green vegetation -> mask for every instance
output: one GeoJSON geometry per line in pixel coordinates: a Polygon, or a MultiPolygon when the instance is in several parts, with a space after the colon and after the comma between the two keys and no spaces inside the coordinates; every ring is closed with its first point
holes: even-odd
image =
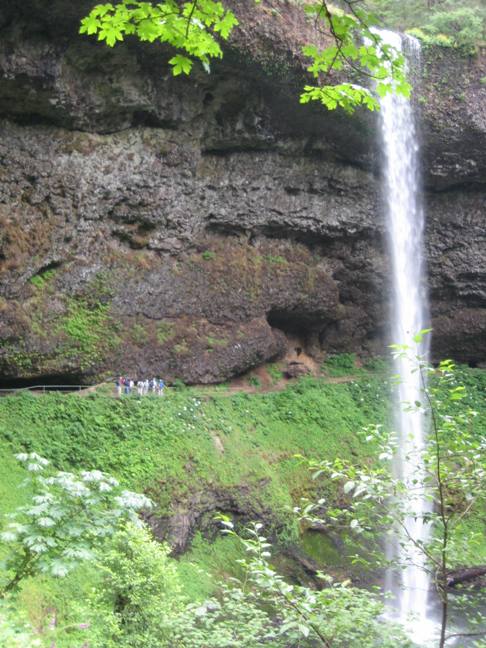
{"type": "Polygon", "coordinates": [[[244,550],[240,543],[234,538],[219,534],[210,542],[198,531],[192,541],[190,549],[179,559],[177,569],[183,590],[191,601],[201,601],[214,594],[215,590],[215,583],[224,581],[229,577],[243,577],[243,570],[238,561],[244,558],[244,550]]]}
{"type": "Polygon", "coordinates": [[[276,265],[287,265],[288,263],[287,258],[286,260],[283,256],[277,255],[275,256],[271,255],[267,255],[266,257],[265,255],[265,259],[268,263],[276,265]]]}
{"type": "Polygon", "coordinates": [[[454,0],[409,0],[405,2],[398,0],[366,0],[367,5],[376,12],[382,21],[387,27],[409,32],[417,37],[426,45],[434,45],[457,48],[468,54],[474,53],[478,43],[486,38],[486,8],[482,0],[463,0],[459,4],[454,0]]]}
{"type": "MultiPolygon", "coordinates": [[[[209,398],[204,397],[204,391],[196,388],[170,389],[164,399],[139,398],[135,396],[120,399],[92,394],[88,396],[49,394],[39,398],[27,393],[0,399],[0,439],[13,453],[34,451],[47,458],[58,468],[69,470],[87,466],[110,472],[133,490],[158,489],[152,496],[162,511],[172,496],[183,494],[211,483],[216,487],[232,487],[245,484],[260,490],[260,480],[269,480],[261,495],[256,496],[262,506],[268,497],[277,504],[276,511],[282,511],[286,504],[306,493],[312,486],[306,471],[292,456],[297,453],[311,457],[349,457],[370,451],[356,433],[371,422],[386,423],[390,387],[381,375],[364,372],[353,381],[341,384],[327,384],[324,379],[306,377],[281,392],[227,395],[223,391],[209,398]],[[213,446],[213,433],[219,434],[226,448],[222,457],[213,446]],[[191,470],[185,470],[188,461],[192,463],[191,470]]],[[[483,392],[486,388],[486,373],[481,370],[460,368],[458,378],[468,389],[464,403],[478,411],[478,425],[486,427],[486,405],[483,401],[483,392]]],[[[348,367],[353,355],[345,357],[348,367]]]]}
{"type": "Polygon", "coordinates": [[[356,363],[357,359],[355,353],[344,353],[330,356],[326,359],[322,366],[322,370],[331,376],[338,377],[338,376],[353,375],[359,372],[356,363]]]}
{"type": "Polygon", "coordinates": [[[186,341],[184,340],[179,343],[174,345],[173,348],[174,353],[178,355],[185,355],[189,353],[189,347],[186,341]]]}
{"type": "Polygon", "coordinates": [[[155,6],[145,2],[121,3],[115,6],[108,4],[96,6],[87,17],[82,20],[80,33],[98,36],[98,40],[105,41],[108,46],[112,47],[119,41],[123,41],[126,35],[135,35],[142,41],[167,43],[184,52],[175,55],[169,60],[174,75],[187,74],[192,70],[193,58],[199,59],[208,71],[211,58],[221,57],[223,53],[216,37],[226,40],[238,21],[231,11],[227,11],[221,3],[210,0],[200,0],[196,2],[184,2],[181,7],[171,0],[166,0],[155,6]]]}
{"type": "MultiPolygon", "coordinates": [[[[50,267],[31,278],[32,292],[25,310],[26,323],[39,343],[51,343],[55,337],[57,345],[55,350],[32,350],[22,340],[3,342],[2,346],[10,364],[16,367],[18,376],[28,376],[34,373],[59,373],[59,366],[71,365],[73,361],[78,362],[83,371],[95,365],[99,368],[107,354],[115,349],[120,343],[118,322],[112,317],[110,310],[113,277],[107,272],[99,272],[93,275],[80,293],[64,296],[62,309],[52,309],[52,298],[55,292],[57,279],[62,271],[59,267],[50,267]]],[[[135,323],[132,330],[134,342],[138,344],[144,344],[148,336],[144,334],[141,324],[135,323]]]]}
{"type": "Polygon", "coordinates": [[[207,344],[208,348],[212,349],[216,347],[224,347],[228,346],[228,340],[227,340],[223,338],[216,338],[211,336],[207,336],[206,339],[207,344]]]}
{"type": "Polygon", "coordinates": [[[63,471],[53,472],[49,467],[49,461],[35,453],[21,453],[16,456],[25,466],[30,475],[26,485],[32,493],[32,501],[18,508],[11,515],[0,536],[0,540],[11,548],[0,579],[0,599],[10,592],[16,591],[25,579],[43,573],[62,578],[84,561],[93,560],[99,544],[114,534],[119,526],[128,520],[134,523],[138,521],[137,513],[142,509],[149,510],[152,503],[145,496],[122,490],[117,480],[98,471],[82,471],[79,475],[63,471]]]}
{"type": "Polygon", "coordinates": [[[369,371],[386,373],[391,371],[392,364],[390,360],[386,358],[377,356],[375,357],[371,357],[365,360],[363,364],[364,368],[369,371]]]}
{"type": "Polygon", "coordinates": [[[216,257],[216,253],[212,251],[208,250],[206,250],[201,254],[202,258],[206,261],[210,261],[212,260],[216,257]]]}
{"type": "Polygon", "coordinates": [[[172,382],[171,387],[174,389],[180,392],[186,389],[186,386],[184,382],[180,379],[176,379],[172,382]]]}
{"type": "Polygon", "coordinates": [[[164,344],[173,337],[175,336],[175,331],[174,326],[170,321],[163,320],[157,323],[156,332],[157,340],[160,345],[164,344]]]}
{"type": "MultiPolygon", "coordinates": [[[[354,432],[370,420],[385,421],[387,385],[369,375],[366,380],[340,385],[328,385],[317,379],[306,378],[283,392],[258,395],[239,394],[231,397],[222,394],[203,401],[197,389],[171,390],[163,400],[133,397],[119,400],[110,397],[91,395],[84,397],[50,394],[38,399],[28,393],[0,400],[0,437],[10,444],[12,452],[35,451],[51,460],[56,467],[66,469],[88,466],[109,472],[135,490],[148,489],[162,512],[173,497],[213,484],[214,488],[232,488],[244,485],[255,492],[255,512],[273,509],[276,524],[285,524],[285,507],[313,486],[307,472],[293,456],[297,453],[314,456],[349,456],[363,448],[354,432]],[[213,443],[213,433],[219,434],[225,448],[224,457],[219,454],[213,443]]],[[[241,498],[252,499],[242,491],[241,498]]]]}
{"type": "Polygon", "coordinates": [[[46,286],[56,274],[56,268],[52,268],[40,272],[32,277],[30,280],[30,284],[39,289],[40,289],[46,286]]]}
{"type": "MultiPolygon", "coordinates": [[[[171,515],[173,503],[184,510],[184,502],[213,497],[215,509],[203,515],[189,551],[177,561],[168,558],[166,548],[153,542],[146,530],[124,528],[103,548],[93,564],[82,564],[60,582],[45,574],[25,578],[12,608],[7,600],[0,607],[0,637],[9,647],[32,648],[32,631],[43,648],[55,642],[58,648],[71,648],[87,641],[95,648],[122,646],[141,648],[150,646],[215,647],[230,645],[254,647],[279,623],[286,631],[275,637],[273,646],[314,646],[312,636],[341,631],[338,646],[407,646],[395,629],[375,625],[381,608],[372,594],[335,582],[321,594],[285,583],[268,561],[265,538],[251,529],[225,538],[218,535],[212,519],[222,493],[231,494],[232,508],[242,512],[241,523],[258,518],[265,521],[265,531],[280,543],[295,543],[300,531],[288,511],[304,497],[338,499],[340,508],[349,500],[336,479],[324,484],[312,479],[306,463],[294,457],[297,453],[314,461],[338,459],[348,466],[358,463],[360,471],[372,471],[377,446],[357,433],[363,426],[386,421],[389,386],[383,377],[363,370],[354,381],[330,385],[322,379],[305,378],[279,393],[229,395],[223,391],[208,399],[201,389],[170,390],[164,399],[129,397],[120,399],[94,394],[87,396],[50,394],[40,398],[29,393],[0,400],[0,489],[2,513],[24,504],[30,493],[14,487],[26,473],[12,458],[12,452],[37,452],[48,457],[57,469],[74,471],[88,467],[111,472],[126,487],[145,492],[155,501],[155,516],[171,515]],[[293,605],[302,605],[313,613],[296,620],[293,605]],[[229,576],[242,579],[230,585],[229,576]],[[56,611],[56,624],[52,624],[52,610],[56,611]]],[[[460,404],[475,409],[475,430],[486,430],[486,372],[462,367],[455,379],[467,387],[460,404]]],[[[316,533],[306,532],[301,546],[336,573],[348,569],[332,541],[318,542],[316,533]]],[[[463,519],[468,552],[461,544],[461,532],[451,547],[452,556],[480,556],[484,550],[484,521],[463,519]]],[[[356,361],[353,356],[338,357],[337,368],[347,368],[356,361]]],[[[451,415],[458,402],[440,397],[451,415]]],[[[48,536],[50,526],[39,529],[48,536]]]]}
{"type": "MultiPolygon", "coordinates": [[[[423,386],[421,400],[402,404],[409,411],[426,412],[430,421],[430,433],[425,451],[414,443],[407,451],[417,466],[424,466],[417,470],[412,479],[390,470],[404,448],[393,432],[380,426],[370,426],[365,430],[366,440],[380,445],[374,463],[363,466],[361,462],[326,459],[314,465],[315,477],[340,483],[339,495],[322,507],[319,502],[303,508],[303,519],[318,522],[330,533],[348,529],[363,547],[358,553],[361,562],[384,568],[390,562],[398,572],[412,564],[432,572],[441,609],[438,648],[444,648],[450,633],[450,610],[453,598],[449,586],[451,569],[463,567],[466,555],[474,556],[472,564],[481,565],[486,561],[485,525],[486,485],[484,402],[481,413],[466,403],[467,389],[461,382],[453,363],[448,360],[440,362],[435,370],[406,345],[393,345],[396,357],[409,359],[420,377],[423,386]],[[405,531],[403,521],[412,518],[430,525],[431,538],[423,541],[405,531]],[[380,542],[393,529],[401,550],[391,557],[384,555],[380,542]],[[417,490],[426,494],[431,507],[421,511],[417,501],[417,490]]],[[[477,621],[484,624],[479,598],[474,602],[474,591],[470,590],[467,607],[473,607],[477,621]]],[[[456,604],[464,608],[465,601],[456,598],[456,604]]],[[[418,344],[424,330],[414,338],[418,344]]]]}
{"type": "Polygon", "coordinates": [[[30,372],[34,365],[37,354],[26,351],[23,347],[24,345],[20,342],[18,346],[3,342],[0,346],[9,358],[15,365],[17,367],[20,374],[30,372]]]}
{"type": "Polygon", "coordinates": [[[277,383],[283,378],[283,374],[282,370],[278,365],[274,363],[270,363],[267,367],[268,374],[270,375],[273,384],[277,383]]]}
{"type": "MultiPolygon", "coordinates": [[[[23,492],[13,487],[22,480],[22,471],[10,457],[13,452],[36,451],[49,458],[57,469],[74,470],[86,467],[103,470],[115,475],[124,486],[147,492],[156,504],[156,515],[167,515],[173,501],[182,501],[195,493],[215,493],[232,492],[233,502],[251,518],[265,518],[270,529],[284,542],[297,539],[297,525],[289,518],[288,510],[302,495],[314,492],[315,486],[306,467],[293,457],[297,452],[312,456],[350,456],[363,450],[353,431],[366,422],[370,414],[382,421],[385,416],[385,389],[371,378],[361,385],[326,385],[316,379],[305,379],[284,392],[261,395],[240,394],[229,398],[225,393],[202,401],[196,388],[171,389],[164,399],[130,397],[119,399],[95,394],[87,396],[50,394],[40,398],[27,393],[2,399],[0,403],[0,443],[5,451],[0,482],[9,495],[2,503],[5,512],[23,503],[23,492]],[[223,442],[224,455],[217,449],[214,440],[215,432],[223,442]]],[[[99,570],[84,568],[69,575],[60,586],[43,576],[27,579],[19,598],[21,617],[9,621],[9,630],[16,619],[21,630],[26,616],[38,627],[46,628],[49,623],[48,609],[57,608],[62,624],[89,622],[93,628],[114,628],[109,601],[93,600],[92,590],[100,591],[99,570]]],[[[214,593],[216,579],[242,573],[236,561],[244,556],[235,539],[218,537],[211,545],[198,533],[190,549],[177,565],[178,579],[183,593],[193,601],[201,600],[214,593]]],[[[70,648],[70,641],[84,633],[73,629],[71,637],[56,634],[60,648],[70,648]]],[[[215,530],[210,516],[206,521],[212,536],[215,530]]],[[[106,635],[97,645],[106,646],[106,635]]],[[[45,629],[45,641],[53,636],[45,629]]]]}
{"type": "Polygon", "coordinates": [[[133,340],[137,345],[141,346],[147,343],[149,337],[146,328],[142,324],[135,322],[137,323],[132,324],[130,328],[131,336],[133,340]]]}
{"type": "Polygon", "coordinates": [[[14,458],[10,445],[2,440],[0,444],[0,515],[10,512],[25,502],[25,496],[27,491],[23,491],[18,488],[25,477],[25,471],[14,458]]]}
{"type": "MultiPolygon", "coordinates": [[[[322,49],[312,43],[303,46],[303,53],[311,60],[308,69],[318,85],[305,85],[301,95],[300,102],[318,101],[331,111],[339,107],[350,113],[359,105],[375,111],[379,106],[377,97],[394,91],[409,97],[411,88],[406,80],[403,54],[384,42],[373,28],[377,19],[363,4],[352,0],[341,0],[341,7],[326,0],[303,3],[302,9],[309,18],[319,23],[320,29],[329,36],[330,45],[322,49]],[[346,81],[335,85],[327,83],[331,70],[339,71],[344,69],[352,79],[358,74],[370,76],[377,80],[373,90],[356,83],[346,81]]],[[[134,0],[111,4],[97,4],[81,22],[80,33],[96,37],[111,47],[131,35],[149,43],[160,42],[172,46],[177,53],[168,61],[174,75],[189,74],[196,60],[209,72],[212,60],[222,57],[221,41],[227,40],[238,21],[234,13],[226,8],[223,3],[212,0],[190,0],[178,3],[173,0],[165,0],[156,4],[134,0]]],[[[281,17],[281,12],[273,6],[269,12],[273,19],[281,17]]],[[[254,11],[261,11],[262,18],[269,19],[263,2],[261,8],[255,6],[254,11]]],[[[262,0],[255,0],[255,5],[259,5],[262,0]]]]}
{"type": "Polygon", "coordinates": [[[109,306],[100,302],[91,303],[86,299],[73,299],[68,303],[68,312],[58,323],[58,333],[64,333],[67,337],[68,343],[65,353],[79,355],[81,359],[81,367],[84,369],[99,358],[99,354],[106,348],[112,348],[120,343],[116,333],[116,326],[109,314],[109,306]]]}
{"type": "MultiPolygon", "coordinates": [[[[217,595],[198,600],[204,590],[192,588],[192,598],[188,599],[183,585],[185,568],[169,557],[167,548],[155,542],[147,526],[131,523],[121,526],[114,534],[110,524],[96,527],[105,532],[102,543],[96,533],[88,539],[90,543],[98,542],[98,551],[88,563],[81,556],[77,570],[70,570],[61,587],[52,577],[32,576],[17,583],[14,600],[21,608],[0,604],[0,639],[4,645],[21,647],[34,646],[69,648],[82,642],[97,648],[175,648],[228,648],[234,646],[245,648],[266,644],[279,648],[298,646],[310,648],[317,645],[345,648],[359,643],[361,648],[375,648],[378,640],[381,648],[408,647],[409,643],[399,628],[380,619],[383,607],[376,595],[323,575],[327,586],[319,592],[305,587],[288,584],[269,562],[271,545],[263,535],[261,522],[249,525],[240,536],[227,516],[220,515],[219,519],[232,542],[232,557],[240,567],[240,576],[220,584],[217,595]]],[[[63,499],[54,502],[44,496],[41,501],[34,497],[35,505],[23,507],[23,514],[39,522],[45,520],[43,507],[63,508],[63,499]]],[[[63,489],[68,501],[84,500],[88,511],[99,502],[86,502],[98,488],[90,485],[86,494],[78,481],[75,489],[63,489]]],[[[40,524],[40,536],[54,540],[53,552],[57,552],[58,534],[50,535],[49,525],[40,524]]],[[[123,493],[113,500],[144,500],[138,495],[123,493]]],[[[73,476],[60,473],[54,484],[68,483],[73,476]]],[[[92,482],[93,473],[82,473],[83,484],[92,482]]],[[[68,526],[76,527],[77,520],[69,515],[68,526]]],[[[113,479],[101,477],[100,484],[111,484],[113,479]]],[[[45,486],[52,489],[52,483],[46,479],[45,486]]],[[[67,523],[62,519],[58,525],[61,529],[67,523]]],[[[202,574],[193,572],[192,581],[202,574]]],[[[70,551],[69,558],[73,561],[75,553],[70,551]]],[[[105,499],[111,496],[101,489],[105,499]]],[[[40,540],[34,536],[34,548],[40,540]]],[[[82,519],[88,513],[80,510],[82,519]]]]}

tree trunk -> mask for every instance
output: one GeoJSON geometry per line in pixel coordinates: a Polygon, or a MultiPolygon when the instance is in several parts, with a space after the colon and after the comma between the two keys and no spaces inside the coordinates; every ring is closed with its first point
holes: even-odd
{"type": "Polygon", "coordinates": [[[470,567],[449,571],[447,575],[447,588],[454,588],[456,585],[473,580],[482,576],[486,575],[486,565],[476,566],[470,567]]]}

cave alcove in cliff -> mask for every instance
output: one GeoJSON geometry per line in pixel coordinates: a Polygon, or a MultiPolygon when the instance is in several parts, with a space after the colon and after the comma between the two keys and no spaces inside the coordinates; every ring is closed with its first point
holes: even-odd
{"type": "Polygon", "coordinates": [[[301,313],[282,310],[271,310],[267,315],[267,321],[270,326],[283,332],[288,341],[289,349],[292,355],[299,357],[304,352],[312,354],[309,350],[311,339],[315,339],[315,333],[318,328],[316,319],[307,313],[301,313]]]}

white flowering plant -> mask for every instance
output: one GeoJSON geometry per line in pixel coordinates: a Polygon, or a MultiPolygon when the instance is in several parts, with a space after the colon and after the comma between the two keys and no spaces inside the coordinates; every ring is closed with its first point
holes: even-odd
{"type": "Polygon", "coordinates": [[[139,524],[138,512],[152,508],[152,502],[145,496],[124,489],[116,479],[98,470],[83,471],[78,474],[53,470],[48,460],[34,453],[21,453],[15,457],[28,469],[29,477],[23,484],[31,489],[32,496],[29,502],[5,517],[0,540],[10,550],[2,573],[6,575],[4,582],[0,582],[0,597],[4,597],[8,592],[14,591],[25,578],[40,573],[45,573],[62,578],[84,561],[93,560],[96,550],[126,521],[139,524]]]}

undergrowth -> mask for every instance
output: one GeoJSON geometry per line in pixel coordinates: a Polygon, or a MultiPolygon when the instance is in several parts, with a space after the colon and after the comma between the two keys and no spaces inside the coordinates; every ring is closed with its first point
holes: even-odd
{"type": "MultiPolygon", "coordinates": [[[[389,385],[383,376],[363,371],[354,381],[340,384],[327,384],[324,380],[307,377],[280,392],[228,395],[222,392],[207,398],[196,388],[170,389],[164,398],[131,396],[118,399],[106,395],[48,394],[41,397],[27,393],[0,399],[0,512],[12,511],[26,497],[17,487],[24,475],[11,455],[21,451],[35,451],[49,459],[60,469],[98,468],[114,475],[130,488],[147,492],[156,502],[158,516],[170,515],[172,501],[182,502],[199,494],[231,492],[235,505],[249,516],[264,518],[269,531],[284,544],[296,539],[296,527],[288,510],[304,496],[314,496],[316,486],[305,464],[294,458],[296,454],[318,459],[338,457],[363,462],[372,454],[373,448],[362,444],[356,432],[369,423],[385,423],[388,417],[389,385]]],[[[190,551],[180,559],[181,578],[190,596],[203,597],[210,592],[217,575],[224,576],[227,564],[235,564],[235,548],[228,539],[218,538],[213,546],[197,534],[190,551]]],[[[468,389],[467,403],[477,411],[476,428],[483,433],[486,428],[486,406],[484,399],[486,372],[465,368],[460,370],[459,379],[468,389]]]]}
{"type": "Polygon", "coordinates": [[[216,395],[203,400],[195,389],[171,390],[164,399],[133,396],[119,399],[93,394],[87,396],[48,394],[41,398],[27,393],[2,399],[0,403],[0,439],[9,444],[12,452],[35,451],[48,458],[59,468],[68,469],[82,467],[98,468],[114,474],[132,488],[150,490],[163,512],[168,507],[170,500],[195,488],[204,488],[209,484],[222,487],[247,486],[254,488],[257,507],[282,509],[308,487],[308,473],[293,456],[298,453],[313,456],[350,456],[365,452],[354,432],[372,420],[383,421],[385,417],[387,385],[371,377],[367,380],[340,385],[329,385],[318,379],[306,378],[282,392],[259,394],[216,395]],[[223,441],[224,454],[217,450],[213,437],[216,433],[223,441]]]}

